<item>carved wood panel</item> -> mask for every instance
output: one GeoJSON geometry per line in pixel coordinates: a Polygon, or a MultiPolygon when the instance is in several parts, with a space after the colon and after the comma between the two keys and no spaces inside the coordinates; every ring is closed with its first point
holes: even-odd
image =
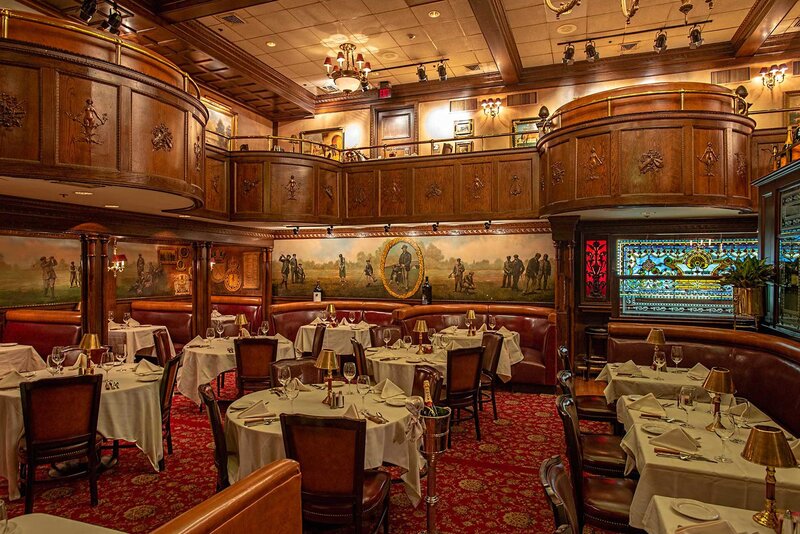
{"type": "Polygon", "coordinates": [[[339,173],[335,171],[323,168],[319,168],[319,174],[317,192],[317,212],[320,216],[339,217],[339,173]]]}
{"type": "Polygon", "coordinates": [[[227,213],[228,209],[227,200],[228,179],[227,172],[227,161],[218,159],[207,157],[205,161],[204,169],[205,173],[205,209],[209,211],[221,213],[227,213]]]}
{"type": "Polygon", "coordinates": [[[620,192],[621,196],[640,194],[678,194],[682,192],[682,163],[681,158],[682,136],[682,127],[674,128],[646,128],[624,129],[619,132],[619,168],[620,192]]]}
{"type": "Polygon", "coordinates": [[[552,146],[547,155],[547,166],[544,170],[545,183],[544,183],[549,203],[556,203],[570,200],[574,198],[575,190],[575,180],[574,157],[572,154],[572,143],[567,140],[552,146]]]}
{"type": "Polygon", "coordinates": [[[133,172],[143,172],[183,180],[186,162],[186,139],[185,112],[172,105],[140,93],[132,92],[131,101],[131,163],[133,172]]]}
{"type": "Polygon", "coordinates": [[[494,189],[493,184],[493,162],[482,163],[462,164],[460,167],[460,212],[465,213],[492,212],[492,198],[494,189]]]}
{"type": "Polygon", "coordinates": [[[399,169],[382,169],[378,171],[379,176],[380,216],[401,216],[407,214],[409,187],[411,183],[410,176],[410,170],[407,167],[399,169]]]}
{"type": "Polygon", "coordinates": [[[413,215],[446,215],[455,213],[455,168],[451,166],[431,166],[414,168],[412,170],[414,192],[413,197],[413,215]]]}
{"type": "Polygon", "coordinates": [[[235,165],[235,209],[237,213],[261,213],[264,209],[264,163],[237,163],[235,165]]]}
{"type": "Polygon", "coordinates": [[[269,164],[269,211],[273,213],[280,213],[292,215],[314,215],[314,176],[315,172],[313,164],[305,165],[279,163],[274,162],[269,164]]]}
{"type": "Polygon", "coordinates": [[[692,128],[692,140],[690,153],[685,156],[691,159],[693,172],[693,185],[692,190],[694,194],[709,195],[725,195],[726,166],[725,153],[725,130],[719,129],[692,128]]]}
{"type": "Polygon", "coordinates": [[[189,145],[187,171],[190,183],[203,187],[203,167],[205,160],[205,153],[204,130],[203,126],[194,115],[189,114],[189,121],[188,143],[189,145]]]}
{"type": "Polygon", "coordinates": [[[727,193],[730,196],[757,199],[757,188],[750,186],[751,178],[751,157],[749,147],[749,140],[748,136],[735,130],[731,133],[731,146],[728,152],[728,177],[727,182],[728,186],[727,193]]]}
{"type": "Polygon", "coordinates": [[[611,170],[613,162],[611,155],[611,135],[607,133],[584,137],[576,138],[577,170],[576,198],[591,198],[611,195],[611,170]]]}
{"type": "Polygon", "coordinates": [[[377,181],[373,170],[366,171],[348,172],[346,176],[346,216],[352,218],[368,217],[373,216],[378,212],[377,207],[377,181]]]}
{"type": "Polygon", "coordinates": [[[2,65],[2,76],[0,76],[0,158],[37,161],[40,159],[40,125],[41,121],[40,104],[40,85],[39,72],[34,69],[6,65],[2,65]]]}
{"type": "Polygon", "coordinates": [[[119,137],[118,132],[119,123],[118,94],[117,87],[92,80],[62,74],[58,76],[58,142],[56,158],[57,163],[114,169],[118,168],[119,137]]]}
{"type": "Polygon", "coordinates": [[[530,212],[533,208],[533,199],[534,189],[539,185],[534,179],[532,160],[530,158],[521,160],[501,161],[497,163],[498,176],[497,181],[497,211],[502,212],[512,212],[525,211],[530,212]]]}

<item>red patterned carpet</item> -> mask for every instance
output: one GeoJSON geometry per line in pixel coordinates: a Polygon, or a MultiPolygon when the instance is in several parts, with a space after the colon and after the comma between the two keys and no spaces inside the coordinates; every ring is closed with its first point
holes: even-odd
{"type": "MultiPolygon", "coordinates": [[[[443,457],[439,465],[438,487],[441,499],[438,526],[442,534],[494,533],[547,533],[553,530],[551,513],[538,482],[538,468],[542,461],[553,454],[563,454],[564,444],[562,428],[554,407],[554,396],[501,392],[497,394],[501,419],[494,423],[488,408],[481,415],[483,439],[477,443],[472,425],[467,423],[454,429],[453,446],[443,457]]],[[[123,449],[118,467],[102,475],[99,482],[99,506],[89,507],[88,483],[84,478],[61,484],[38,486],[34,506],[36,512],[48,513],[130,532],[147,532],[210,496],[214,489],[213,446],[206,416],[179,394],[173,405],[174,454],[166,458],[167,472],[155,473],[142,453],[136,449],[123,449]]],[[[425,529],[425,503],[413,509],[400,484],[392,489],[391,512],[391,532],[399,534],[416,533],[425,529]]],[[[11,517],[22,514],[23,505],[21,499],[9,505],[11,517]]],[[[0,483],[0,496],[7,500],[7,485],[3,479],[0,483]]]]}

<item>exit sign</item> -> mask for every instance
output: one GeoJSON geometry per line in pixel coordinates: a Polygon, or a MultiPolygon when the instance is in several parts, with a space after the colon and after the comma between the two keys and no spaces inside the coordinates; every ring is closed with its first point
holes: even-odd
{"type": "Polygon", "coordinates": [[[391,98],[392,94],[391,86],[390,82],[386,81],[381,81],[379,87],[379,98],[384,99],[391,98]]]}

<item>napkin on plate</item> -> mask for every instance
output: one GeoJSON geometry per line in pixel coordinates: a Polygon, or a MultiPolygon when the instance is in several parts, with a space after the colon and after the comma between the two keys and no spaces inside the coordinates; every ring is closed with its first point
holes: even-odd
{"type": "Polygon", "coordinates": [[[75,362],[69,369],[74,370],[80,369],[82,367],[86,367],[88,364],[88,360],[86,354],[82,353],[78,355],[78,356],[75,362]]]}
{"type": "Polygon", "coordinates": [[[108,320],[108,326],[109,330],[115,330],[123,327],[124,326],[112,320],[108,320]]]}
{"type": "Polygon", "coordinates": [[[194,338],[185,346],[188,348],[199,348],[206,347],[210,346],[210,342],[204,338],[198,335],[194,338]]]}
{"type": "Polygon", "coordinates": [[[662,417],[666,417],[666,412],[653,393],[648,393],[648,394],[639,399],[631,402],[627,405],[629,410],[635,410],[650,415],[662,417]]]}
{"type": "Polygon", "coordinates": [[[698,363],[690,369],[687,373],[688,377],[699,380],[704,380],[707,376],[710,370],[701,363],[698,363]]]}
{"type": "Polygon", "coordinates": [[[729,409],[729,414],[735,416],[741,416],[746,423],[752,424],[771,421],[770,417],[765,414],[756,407],[748,403],[741,403],[729,409]]]}
{"type": "Polygon", "coordinates": [[[221,317],[223,315],[217,310],[212,310],[211,314],[211,318],[214,319],[221,317]]]}
{"type": "Polygon", "coordinates": [[[357,326],[360,328],[370,328],[371,325],[367,322],[363,320],[359,321],[361,322],[358,322],[356,326],[357,326]]]}
{"type": "Polygon", "coordinates": [[[476,330],[479,332],[485,332],[487,329],[486,324],[484,323],[476,330]]]}
{"type": "Polygon", "coordinates": [[[349,419],[358,420],[362,419],[359,411],[355,404],[350,404],[343,415],[343,417],[349,419]]]}
{"type": "Polygon", "coordinates": [[[397,339],[394,344],[390,345],[391,348],[396,349],[403,348],[404,345],[401,339],[397,339]]]}
{"type": "Polygon", "coordinates": [[[242,411],[238,414],[238,418],[247,420],[254,419],[262,419],[268,417],[275,417],[275,414],[270,412],[265,402],[257,402],[252,406],[242,411]]]}
{"type": "Polygon", "coordinates": [[[650,444],[656,447],[661,447],[681,452],[690,453],[695,453],[700,449],[699,442],[695,438],[690,435],[681,427],[677,427],[651,440],[650,444]]]}
{"type": "Polygon", "coordinates": [[[644,375],[641,370],[632,360],[628,360],[621,365],[616,369],[616,374],[619,375],[635,377],[640,377],[644,375]]]}
{"type": "Polygon", "coordinates": [[[315,325],[320,324],[323,322],[319,317],[315,317],[311,322],[310,325],[315,325]]]}
{"type": "Polygon", "coordinates": [[[446,334],[452,334],[458,331],[458,327],[454,325],[448,327],[441,330],[441,333],[446,334]]]}
{"type": "Polygon", "coordinates": [[[252,336],[251,335],[248,330],[244,327],[241,327],[240,330],[240,337],[244,338],[248,338],[252,336]]]}
{"type": "Polygon", "coordinates": [[[397,396],[401,395],[405,395],[404,391],[400,387],[395,384],[389,379],[384,379],[373,388],[373,393],[379,393],[382,399],[386,399],[397,396]]]}
{"type": "Polygon", "coordinates": [[[502,326],[496,331],[499,333],[503,335],[504,336],[512,336],[513,332],[505,327],[506,326],[502,326]]]}
{"type": "Polygon", "coordinates": [[[301,392],[311,391],[310,387],[306,385],[296,377],[289,382],[297,384],[296,385],[296,389],[301,392]]]}
{"type": "Polygon", "coordinates": [[[26,380],[17,370],[13,370],[0,380],[0,389],[10,389],[17,388],[22,383],[26,381],[26,380]]]}
{"type": "Polygon", "coordinates": [[[678,528],[675,530],[675,534],[737,534],[737,531],[728,521],[722,520],[710,522],[678,528]]]}
{"type": "Polygon", "coordinates": [[[154,364],[147,360],[143,359],[136,365],[134,370],[135,374],[140,375],[148,375],[162,372],[163,368],[154,364]]]}
{"type": "Polygon", "coordinates": [[[137,327],[142,325],[136,320],[132,318],[127,321],[127,326],[130,327],[137,327]]]}

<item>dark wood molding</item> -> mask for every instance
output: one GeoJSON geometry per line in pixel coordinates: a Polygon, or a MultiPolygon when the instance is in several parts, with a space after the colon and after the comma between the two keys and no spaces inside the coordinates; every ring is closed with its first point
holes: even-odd
{"type": "Polygon", "coordinates": [[[713,218],[673,219],[634,219],[612,220],[589,220],[581,219],[576,226],[581,235],[598,235],[635,237],[645,235],[652,237],[659,236],[684,236],[688,235],[709,237],[721,234],[756,234],[758,227],[758,216],[754,214],[741,215],[713,218]]]}
{"type": "MultiPolygon", "coordinates": [[[[388,232],[380,226],[361,228],[350,228],[334,229],[333,238],[342,238],[381,237],[385,238],[404,237],[409,235],[431,237],[454,235],[494,235],[517,234],[545,234],[551,231],[550,223],[546,220],[523,221],[512,223],[494,224],[487,230],[482,223],[466,223],[454,225],[442,225],[438,231],[433,231],[431,225],[401,226],[390,228],[388,232]]],[[[296,236],[292,230],[273,230],[274,239],[289,240],[330,238],[324,228],[315,228],[311,229],[300,229],[296,236]]]]}
{"type": "Polygon", "coordinates": [[[736,57],[749,57],[756,54],[778,25],[795,5],[796,0],[757,0],[733,36],[732,41],[736,57]]]}
{"type": "Polygon", "coordinates": [[[513,85],[519,82],[521,77],[522,65],[516,43],[506,17],[504,8],[501,0],[468,0],[504,82],[507,85],[513,85]]]}
{"type": "Polygon", "coordinates": [[[169,0],[164,2],[160,2],[157,11],[161,16],[173,23],[197,19],[203,17],[232,11],[258,5],[274,2],[276,0],[169,0]]]}

